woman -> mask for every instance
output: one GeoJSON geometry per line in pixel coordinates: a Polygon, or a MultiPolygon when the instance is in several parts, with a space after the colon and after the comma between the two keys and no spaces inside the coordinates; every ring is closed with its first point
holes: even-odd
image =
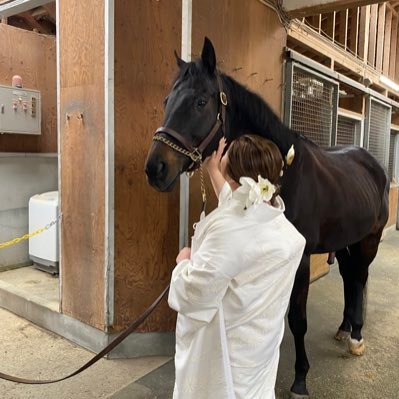
{"type": "MultiPolygon", "coordinates": [[[[196,224],[191,250],[185,247],[176,258],[177,265],[173,271],[168,301],[171,308],[178,312],[176,331],[176,353],[175,357],[176,377],[173,399],[275,399],[274,389],[279,357],[279,347],[284,333],[284,316],[287,309],[296,271],[304,250],[305,240],[284,215],[284,203],[278,195],[278,182],[284,165],[280,151],[275,144],[268,140],[254,135],[245,135],[232,142],[223,159],[224,139],[219,143],[219,147],[207,163],[207,169],[219,201],[219,207],[196,224]]],[[[292,162],[292,153],[287,164],[292,162]]]]}

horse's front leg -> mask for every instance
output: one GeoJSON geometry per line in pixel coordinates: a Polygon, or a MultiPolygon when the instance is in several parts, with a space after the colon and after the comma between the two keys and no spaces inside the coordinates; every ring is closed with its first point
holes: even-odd
{"type": "Polygon", "coordinates": [[[308,398],[309,394],[306,385],[306,378],[309,368],[309,364],[306,353],[304,339],[307,329],[307,323],[306,308],[309,288],[310,266],[310,256],[305,254],[304,253],[296,275],[295,280],[290,300],[290,307],[288,317],[289,325],[294,337],[296,353],[295,374],[295,379],[291,389],[291,398],[296,399],[308,398]]]}

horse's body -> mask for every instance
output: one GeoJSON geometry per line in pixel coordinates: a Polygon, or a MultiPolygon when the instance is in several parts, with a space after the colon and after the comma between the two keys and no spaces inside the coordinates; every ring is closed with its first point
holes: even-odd
{"type": "MultiPolygon", "coordinates": [[[[369,266],[376,255],[381,235],[388,217],[388,203],[389,181],[383,167],[365,150],[358,147],[333,147],[323,150],[300,134],[284,126],[263,100],[226,75],[222,75],[223,87],[227,94],[228,105],[225,123],[226,139],[230,141],[248,131],[265,137],[275,142],[284,156],[292,144],[295,149],[294,163],[285,169],[281,184],[281,195],[286,205],[286,216],[305,237],[307,241],[305,252],[298,269],[290,301],[289,324],[294,336],[296,349],[295,380],[291,388],[292,395],[297,398],[307,397],[306,378],[309,367],[304,344],[304,337],[307,329],[306,310],[310,270],[310,255],[314,253],[336,252],[344,285],[345,306],[343,319],[336,338],[341,338],[350,334],[350,351],[360,355],[364,349],[361,331],[363,324],[363,292],[367,279],[369,266]]],[[[168,98],[164,126],[183,132],[195,145],[206,136],[217,113],[218,92],[214,77],[216,61],[212,44],[206,40],[200,62],[187,64],[179,59],[180,73],[168,98]],[[206,101],[206,106],[196,107],[196,98],[206,101]],[[194,104],[190,112],[190,104],[194,104]]],[[[189,167],[191,161],[159,142],[153,144],[146,163],[146,171],[150,183],[161,191],[169,190],[182,172],[189,167]]],[[[204,153],[204,158],[216,148],[220,136],[216,136],[204,153]]]]}

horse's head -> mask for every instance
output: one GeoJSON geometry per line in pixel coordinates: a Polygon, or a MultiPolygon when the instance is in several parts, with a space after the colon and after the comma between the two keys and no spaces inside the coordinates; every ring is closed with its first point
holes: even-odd
{"type": "Polygon", "coordinates": [[[209,39],[205,38],[201,59],[187,63],[180,59],[175,52],[179,73],[169,94],[165,99],[164,104],[165,111],[162,127],[157,130],[146,160],[145,169],[148,182],[159,191],[171,191],[181,173],[197,168],[199,163],[194,161],[200,152],[203,160],[215,149],[222,134],[220,117],[221,109],[225,106],[220,103],[226,103],[226,97],[221,95],[221,79],[216,74],[216,58],[214,48],[209,39]],[[186,151],[186,155],[178,150],[186,151]],[[192,157],[188,156],[187,153],[192,153],[192,157]]]}

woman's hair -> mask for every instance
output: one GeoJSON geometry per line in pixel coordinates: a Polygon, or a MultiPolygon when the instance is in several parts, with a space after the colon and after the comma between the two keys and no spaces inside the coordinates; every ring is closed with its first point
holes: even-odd
{"type": "Polygon", "coordinates": [[[278,184],[283,164],[283,159],[279,148],[271,141],[260,136],[250,134],[246,134],[233,141],[229,147],[227,155],[226,173],[238,184],[241,177],[249,177],[258,182],[258,174],[267,179],[276,186],[276,192],[273,197],[277,196],[279,192],[279,188],[278,184]]]}

